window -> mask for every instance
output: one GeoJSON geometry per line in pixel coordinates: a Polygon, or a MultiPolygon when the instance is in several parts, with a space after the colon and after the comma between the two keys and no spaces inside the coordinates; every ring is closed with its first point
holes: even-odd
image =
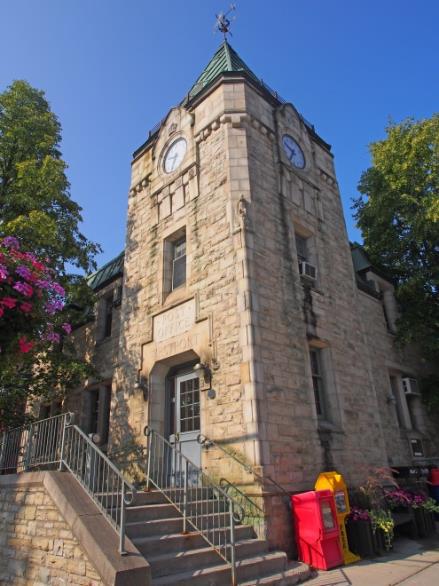
{"type": "Polygon", "coordinates": [[[103,334],[103,338],[110,337],[112,332],[113,312],[113,290],[110,295],[107,295],[104,299],[104,315],[103,334]]]}
{"type": "Polygon", "coordinates": [[[86,433],[98,436],[97,443],[100,445],[107,443],[108,438],[111,394],[111,383],[86,390],[85,425],[85,429],[86,433]]]}
{"type": "Polygon", "coordinates": [[[99,389],[89,390],[90,396],[90,414],[89,427],[88,432],[91,434],[95,434],[98,432],[99,412],[99,389]]]}
{"type": "Polygon", "coordinates": [[[297,257],[299,268],[299,274],[310,282],[314,282],[316,280],[317,274],[315,263],[313,263],[312,244],[312,239],[301,235],[296,232],[295,236],[297,257]]]}
{"type": "Polygon", "coordinates": [[[325,384],[323,375],[321,349],[311,348],[310,351],[310,358],[312,379],[317,415],[321,418],[326,418],[325,395],[325,384]]]}
{"type": "Polygon", "coordinates": [[[398,378],[394,375],[390,375],[391,398],[393,396],[393,402],[395,406],[395,409],[399,427],[401,428],[405,427],[404,422],[404,418],[403,407],[401,403],[399,388],[398,378]]]}
{"type": "Polygon", "coordinates": [[[164,240],[163,257],[163,300],[173,291],[182,287],[186,284],[187,274],[187,262],[186,249],[187,241],[185,228],[183,227],[173,234],[164,240]]]}
{"type": "Polygon", "coordinates": [[[295,239],[296,241],[296,245],[298,261],[300,262],[304,262],[308,261],[308,258],[309,254],[307,241],[308,239],[296,233],[295,239]]]}
{"type": "Polygon", "coordinates": [[[185,236],[172,243],[172,290],[173,290],[184,284],[186,281],[186,238],[185,236]]]}

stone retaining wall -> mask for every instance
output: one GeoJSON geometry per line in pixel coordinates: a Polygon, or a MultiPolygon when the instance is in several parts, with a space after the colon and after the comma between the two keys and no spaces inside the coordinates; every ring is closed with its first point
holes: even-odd
{"type": "Polygon", "coordinates": [[[54,586],[73,584],[88,586],[100,586],[103,582],[90,562],[42,484],[30,484],[2,487],[0,494],[0,584],[31,585],[50,584],[54,586]]]}

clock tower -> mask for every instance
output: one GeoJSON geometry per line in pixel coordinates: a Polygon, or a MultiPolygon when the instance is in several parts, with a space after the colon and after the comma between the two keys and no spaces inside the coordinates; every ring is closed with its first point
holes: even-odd
{"type": "MultiPolygon", "coordinates": [[[[267,534],[272,544],[288,549],[291,542],[291,523],[282,499],[283,492],[310,490],[320,471],[338,469],[351,484],[364,479],[364,466],[386,466],[389,461],[382,417],[383,401],[379,398],[363,311],[364,306],[354,270],[330,145],[321,138],[312,124],[257,77],[225,40],[182,102],[163,118],[133,155],[124,270],[124,287],[117,367],[114,377],[111,440],[115,446],[135,439],[139,446],[144,444],[143,429],[148,425],[178,447],[190,460],[216,477],[225,478],[261,496],[267,515],[267,534]],[[237,459],[245,466],[232,468],[237,459]]],[[[383,320],[381,307],[376,319],[383,320]]]]}

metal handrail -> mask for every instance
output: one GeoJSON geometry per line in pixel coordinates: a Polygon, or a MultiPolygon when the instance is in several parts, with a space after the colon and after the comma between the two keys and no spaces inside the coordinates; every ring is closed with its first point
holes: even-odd
{"type": "Polygon", "coordinates": [[[265,531],[265,521],[266,517],[265,512],[256,502],[242,491],[234,484],[225,478],[221,478],[218,485],[232,498],[235,504],[235,511],[239,506],[239,521],[240,523],[252,526],[259,538],[264,539],[266,538],[265,531]]]}
{"type": "Polygon", "coordinates": [[[151,484],[161,492],[165,497],[183,515],[183,533],[187,532],[188,524],[200,534],[210,546],[214,548],[223,559],[231,567],[231,582],[233,586],[237,585],[236,565],[235,524],[241,520],[238,508],[233,498],[201,469],[188,459],[176,446],[172,444],[156,431],[146,426],[144,432],[147,438],[147,469],[146,473],[147,491],[151,484]]]}
{"type": "Polygon", "coordinates": [[[4,432],[0,441],[0,471],[7,473],[25,472],[34,469],[65,468],[72,474],[102,512],[104,516],[119,535],[119,553],[125,554],[125,528],[126,506],[132,502],[135,492],[134,487],[125,480],[121,472],[78,426],[73,425],[73,413],[65,413],[60,415],[35,422],[4,432]]]}
{"type": "Polygon", "coordinates": [[[263,476],[256,471],[252,465],[245,462],[238,458],[235,454],[230,452],[217,442],[200,433],[197,438],[198,443],[207,450],[212,446],[218,449],[229,458],[230,458],[240,465],[246,472],[253,475],[256,481],[258,481],[264,487],[267,483],[270,484],[278,490],[288,499],[288,503],[290,503],[290,493],[287,491],[278,483],[268,475],[263,476]]]}
{"type": "Polygon", "coordinates": [[[108,458],[77,425],[66,426],[61,462],[59,466],[65,466],[96,504],[112,527],[119,533],[119,554],[125,554],[125,536],[126,506],[132,503],[136,490],[124,477],[118,469],[108,458]]]}
{"type": "Polygon", "coordinates": [[[61,457],[63,435],[65,426],[71,422],[73,414],[69,413],[64,413],[59,415],[26,424],[22,426],[5,431],[2,435],[0,443],[0,471],[7,473],[18,473],[42,466],[46,467],[58,465],[61,457]]]}

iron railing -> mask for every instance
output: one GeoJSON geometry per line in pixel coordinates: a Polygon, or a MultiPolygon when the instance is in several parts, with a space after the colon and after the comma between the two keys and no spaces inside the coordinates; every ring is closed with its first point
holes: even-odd
{"type": "Polygon", "coordinates": [[[239,518],[241,523],[247,525],[252,526],[257,535],[260,539],[266,539],[266,521],[264,509],[256,503],[254,498],[251,498],[242,491],[235,485],[225,478],[220,478],[219,485],[224,491],[235,503],[235,510],[239,510],[239,518]]]}
{"type": "Polygon", "coordinates": [[[21,427],[6,431],[2,435],[0,441],[0,470],[4,473],[20,473],[41,466],[47,468],[51,466],[56,467],[60,461],[65,426],[70,424],[72,416],[69,412],[60,415],[30,423],[21,427]]]}
{"type": "Polygon", "coordinates": [[[216,483],[201,469],[192,462],[175,446],[154,430],[146,426],[145,431],[147,438],[147,468],[146,472],[147,490],[152,485],[162,493],[170,503],[174,505],[183,517],[183,533],[187,532],[189,525],[204,538],[230,566],[233,586],[237,584],[236,568],[235,527],[237,523],[242,523],[243,513],[242,509],[227,492],[216,483]]]}
{"type": "MultiPolygon", "coordinates": [[[[198,443],[206,450],[213,448],[220,451],[222,455],[231,461],[235,462],[241,469],[243,474],[244,472],[251,476],[253,481],[257,483],[265,490],[272,494],[279,494],[284,498],[286,502],[290,503],[290,493],[286,490],[277,482],[268,475],[263,476],[256,471],[254,467],[243,459],[235,450],[226,448],[218,442],[209,438],[203,434],[199,434],[197,438],[198,443]]],[[[224,469],[224,461],[222,460],[221,465],[224,469]]],[[[245,484],[245,479],[242,475],[243,480],[242,483],[245,484]]]]}
{"type": "Polygon", "coordinates": [[[119,553],[125,554],[125,528],[126,506],[132,502],[135,492],[134,487],[126,481],[118,469],[79,427],[73,424],[73,414],[67,413],[32,423],[3,433],[0,442],[0,472],[8,474],[36,469],[65,468],[72,474],[102,512],[104,516],[119,535],[119,553]]]}

